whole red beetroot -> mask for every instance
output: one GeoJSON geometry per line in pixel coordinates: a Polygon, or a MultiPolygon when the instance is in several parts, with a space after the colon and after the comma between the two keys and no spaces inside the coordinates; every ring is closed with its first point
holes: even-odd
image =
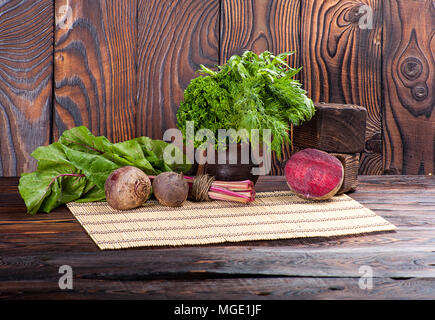
{"type": "Polygon", "coordinates": [[[132,166],[125,166],[114,171],[110,174],[105,183],[105,190],[106,200],[111,207],[118,210],[126,210],[138,207],[144,203],[149,197],[151,190],[151,182],[148,176],[141,170],[132,166]]]}
{"type": "Polygon", "coordinates": [[[188,182],[184,178],[183,174],[179,174],[174,172],[164,172],[155,177],[152,183],[153,193],[160,203],[161,204],[167,206],[176,207],[181,206],[188,196],[189,191],[189,187],[188,182]]]}

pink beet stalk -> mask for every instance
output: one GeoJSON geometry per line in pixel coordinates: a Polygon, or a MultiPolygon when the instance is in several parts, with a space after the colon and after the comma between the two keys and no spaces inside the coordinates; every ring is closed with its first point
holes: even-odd
{"type": "MultiPolygon", "coordinates": [[[[253,189],[254,189],[254,185],[252,181],[248,180],[243,180],[245,181],[213,181],[212,186],[225,188],[234,191],[249,191],[253,189]]],[[[189,176],[183,176],[187,179],[193,181],[194,178],[189,176]]]]}
{"type": "Polygon", "coordinates": [[[237,201],[238,202],[247,203],[251,202],[255,200],[255,191],[253,190],[247,195],[244,191],[244,193],[237,192],[221,187],[214,187],[213,184],[210,189],[208,194],[210,198],[217,200],[237,201]]]}
{"type": "Polygon", "coordinates": [[[223,181],[214,181],[213,184],[214,186],[226,188],[235,191],[247,191],[251,190],[255,187],[254,186],[253,182],[249,180],[244,180],[246,181],[229,181],[231,182],[223,181]]]}
{"type": "MultiPolygon", "coordinates": [[[[211,186],[208,193],[209,198],[214,200],[233,201],[231,202],[249,203],[255,201],[255,191],[253,182],[249,180],[245,180],[243,181],[214,181],[211,186]]],[[[191,188],[193,184],[194,177],[184,176],[185,179],[188,180],[189,186],[191,188]]],[[[151,180],[155,178],[155,176],[148,176],[151,180]]]]}

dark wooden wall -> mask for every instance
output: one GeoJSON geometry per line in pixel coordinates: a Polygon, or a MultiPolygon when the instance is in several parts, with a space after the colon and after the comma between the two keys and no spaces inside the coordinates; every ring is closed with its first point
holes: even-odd
{"type": "MultiPolygon", "coordinates": [[[[304,67],[299,77],[314,101],[349,103],[365,106],[368,111],[366,146],[361,162],[361,174],[430,174],[434,171],[435,144],[435,1],[431,0],[131,0],[2,0],[0,4],[0,176],[14,176],[33,170],[36,166],[29,154],[38,146],[55,141],[64,129],[85,124],[97,135],[105,135],[114,142],[142,135],[161,138],[164,130],[176,126],[176,112],[184,90],[201,64],[211,66],[224,63],[230,55],[249,49],[259,52],[267,50],[277,53],[292,50],[297,51],[290,61],[292,65],[304,67]],[[373,10],[372,29],[361,28],[359,23],[365,16],[359,9],[366,4],[373,10]],[[64,11],[68,3],[72,11],[64,11]]],[[[282,162],[274,161],[273,174],[281,174],[282,162]]],[[[290,151],[285,145],[287,158],[290,151]]]]}

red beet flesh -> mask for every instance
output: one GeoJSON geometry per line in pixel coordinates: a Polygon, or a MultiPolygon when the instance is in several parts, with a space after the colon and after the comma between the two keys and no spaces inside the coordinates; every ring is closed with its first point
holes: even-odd
{"type": "Polygon", "coordinates": [[[325,152],[315,149],[305,149],[298,152],[291,157],[286,164],[285,169],[285,174],[287,182],[291,190],[301,198],[313,200],[325,200],[334,196],[338,191],[343,183],[344,171],[342,163],[335,157],[325,152]]]}

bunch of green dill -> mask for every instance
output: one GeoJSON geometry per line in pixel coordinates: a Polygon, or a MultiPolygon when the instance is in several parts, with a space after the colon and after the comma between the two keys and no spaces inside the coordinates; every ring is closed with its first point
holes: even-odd
{"type": "MultiPolygon", "coordinates": [[[[271,148],[280,157],[283,142],[290,142],[288,133],[291,123],[296,126],[312,118],[315,110],[312,100],[308,98],[300,82],[293,78],[301,69],[293,69],[285,61],[292,52],[284,53],[275,56],[271,53],[266,51],[259,55],[249,51],[245,51],[242,56],[234,55],[223,66],[217,66],[218,71],[214,71],[202,65],[199,71],[202,75],[192,80],[184,92],[184,99],[181,103],[177,115],[178,126],[186,139],[186,121],[194,121],[194,130],[207,129],[211,130],[217,138],[218,129],[233,129],[237,131],[245,128],[248,133],[253,129],[258,129],[261,142],[263,129],[270,129],[272,135],[271,148]]],[[[252,142],[252,134],[245,137],[236,137],[240,140],[246,140],[252,142]]],[[[203,142],[195,140],[193,144],[197,147],[203,142]]],[[[216,142],[216,150],[220,144],[216,142]]]]}

